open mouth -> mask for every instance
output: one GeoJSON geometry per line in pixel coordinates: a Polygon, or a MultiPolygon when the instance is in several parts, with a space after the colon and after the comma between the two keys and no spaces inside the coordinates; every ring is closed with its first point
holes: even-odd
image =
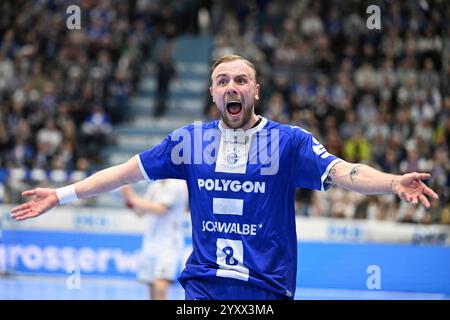
{"type": "Polygon", "coordinates": [[[229,101],[228,103],[227,101],[226,107],[227,111],[232,115],[237,115],[241,112],[242,108],[242,106],[241,102],[237,101],[229,101]]]}

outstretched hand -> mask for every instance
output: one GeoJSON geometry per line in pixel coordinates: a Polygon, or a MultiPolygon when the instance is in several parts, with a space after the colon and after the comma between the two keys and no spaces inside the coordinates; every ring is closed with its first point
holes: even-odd
{"type": "Polygon", "coordinates": [[[420,201],[428,210],[430,207],[430,203],[427,197],[430,197],[434,199],[439,199],[438,195],[430,188],[424,184],[421,180],[427,180],[431,175],[427,173],[421,173],[413,172],[401,176],[396,185],[394,185],[393,190],[401,199],[416,206],[420,201]]]}
{"type": "Polygon", "coordinates": [[[22,196],[30,196],[33,198],[25,203],[16,207],[11,210],[11,217],[16,220],[23,220],[36,217],[48,211],[54,207],[59,204],[59,202],[56,191],[54,189],[46,188],[38,188],[22,192],[22,196]]]}

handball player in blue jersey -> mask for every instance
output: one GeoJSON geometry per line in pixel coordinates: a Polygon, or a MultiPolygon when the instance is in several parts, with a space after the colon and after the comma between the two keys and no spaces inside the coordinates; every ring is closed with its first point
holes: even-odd
{"type": "Polygon", "coordinates": [[[396,194],[403,200],[415,205],[420,203],[426,207],[430,207],[429,197],[438,199],[438,195],[421,181],[429,178],[430,174],[414,172],[402,175],[383,173],[363,164],[349,163],[332,155],[308,132],[299,127],[281,124],[255,114],[254,105],[259,98],[260,86],[257,82],[255,67],[251,62],[237,55],[229,55],[218,59],[212,66],[210,94],[220,113],[220,120],[207,123],[195,123],[176,130],[164,139],[160,144],[133,157],[125,163],[101,171],[79,182],[59,189],[39,188],[23,192],[23,196],[32,196],[31,200],[13,209],[11,214],[14,219],[21,220],[37,216],[60,204],[95,196],[122,186],[140,181],[171,178],[187,180],[191,214],[193,250],[179,279],[185,290],[185,299],[294,299],[296,285],[297,251],[294,200],[295,189],[299,187],[325,191],[333,185],[365,194],[396,194]]]}

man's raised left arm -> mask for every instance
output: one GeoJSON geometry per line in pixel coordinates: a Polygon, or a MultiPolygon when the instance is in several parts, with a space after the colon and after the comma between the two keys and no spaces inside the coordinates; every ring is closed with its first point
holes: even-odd
{"type": "Polygon", "coordinates": [[[438,195],[421,181],[428,179],[431,175],[427,173],[420,173],[414,172],[401,175],[396,175],[382,172],[364,164],[356,163],[356,164],[343,161],[339,161],[330,170],[328,176],[327,181],[345,189],[369,195],[384,194],[397,194],[402,200],[415,205],[420,202],[428,209],[430,205],[429,197],[438,199],[438,195]]]}

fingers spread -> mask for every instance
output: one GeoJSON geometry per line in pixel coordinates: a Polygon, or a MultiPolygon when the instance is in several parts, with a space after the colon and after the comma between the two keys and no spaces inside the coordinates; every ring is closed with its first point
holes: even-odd
{"type": "Polygon", "coordinates": [[[11,213],[13,213],[26,209],[30,207],[30,204],[29,203],[25,203],[25,204],[20,205],[16,207],[11,210],[11,213]]]}
{"type": "Polygon", "coordinates": [[[424,186],[424,193],[434,198],[435,199],[439,199],[438,193],[437,195],[431,188],[430,188],[426,186],[424,186]]]}
{"type": "Polygon", "coordinates": [[[16,218],[16,220],[24,220],[30,218],[36,217],[38,214],[37,212],[33,211],[29,213],[16,218]]]}
{"type": "Polygon", "coordinates": [[[430,204],[428,200],[424,195],[420,195],[420,197],[419,197],[421,202],[425,207],[425,208],[429,209],[430,208],[430,204]]]}
{"type": "Polygon", "coordinates": [[[418,179],[423,180],[425,180],[431,177],[432,176],[428,173],[416,173],[415,177],[418,179]]]}
{"type": "Polygon", "coordinates": [[[24,209],[19,211],[18,211],[12,214],[11,215],[12,218],[17,219],[34,211],[31,209],[24,209]]]}
{"type": "Polygon", "coordinates": [[[22,191],[22,196],[34,196],[36,193],[36,189],[32,189],[34,190],[27,190],[23,192],[22,191]]]}

